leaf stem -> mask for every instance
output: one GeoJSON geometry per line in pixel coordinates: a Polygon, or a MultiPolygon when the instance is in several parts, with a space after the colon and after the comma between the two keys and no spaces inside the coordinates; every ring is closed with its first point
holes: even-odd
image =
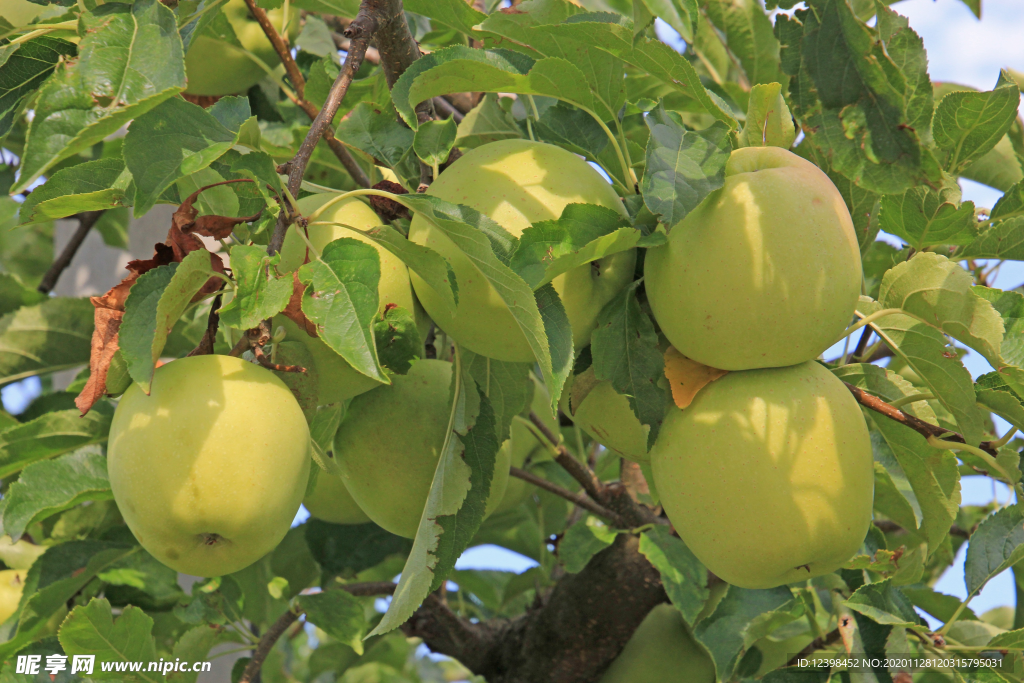
{"type": "Polygon", "coordinates": [[[901,408],[906,405],[921,401],[933,400],[937,397],[930,393],[919,393],[917,394],[909,395],[891,402],[890,405],[894,408],[901,408]]]}
{"type": "Polygon", "coordinates": [[[945,636],[949,629],[957,620],[966,608],[975,595],[977,593],[972,593],[959,605],[952,616],[936,634],[940,636],[945,636]]]}
{"type": "Polygon", "coordinates": [[[1010,483],[1012,481],[1007,472],[1001,467],[993,456],[981,449],[964,443],[960,443],[941,439],[936,436],[929,436],[927,439],[928,444],[935,448],[961,451],[968,452],[983,460],[990,469],[998,472],[1006,483],[1010,483]]]}
{"type": "MultiPolygon", "coordinates": [[[[866,316],[862,316],[858,322],[848,327],[830,346],[847,337],[854,332],[859,329],[874,322],[879,319],[886,316],[896,314],[908,314],[903,309],[897,308],[890,308],[880,310],[866,316]]],[[[861,315],[858,311],[857,315],[861,315]]]]}
{"type": "Polygon", "coordinates": [[[1004,436],[997,440],[990,442],[992,446],[997,449],[1002,447],[1006,445],[1018,431],[1017,427],[1011,427],[1004,436]]]}
{"type": "MultiPolygon", "coordinates": [[[[42,28],[38,28],[14,39],[4,45],[5,48],[17,44],[28,41],[36,37],[58,30],[72,30],[77,28],[78,20],[72,20],[55,24],[46,25],[42,28]]],[[[17,29],[8,33],[7,35],[17,32],[17,29]]]]}

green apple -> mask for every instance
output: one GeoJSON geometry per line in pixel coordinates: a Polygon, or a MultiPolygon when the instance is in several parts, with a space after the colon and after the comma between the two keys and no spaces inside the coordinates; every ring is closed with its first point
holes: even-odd
{"type": "MultiPolygon", "coordinates": [[[[506,452],[511,466],[522,468],[531,456],[543,451],[546,447],[538,438],[529,423],[528,416],[520,415],[513,420],[510,430],[510,438],[501,446],[506,452]]],[[[536,413],[555,435],[559,432],[559,423],[552,413],[550,406],[550,395],[546,388],[536,377],[531,375],[534,386],[534,392],[529,411],[536,413]]],[[[504,496],[493,512],[503,512],[516,508],[531,495],[533,488],[529,483],[522,479],[510,475],[504,496]]]]}
{"type": "MultiPolygon", "coordinates": [[[[561,402],[564,412],[568,413],[575,424],[592,438],[621,457],[636,462],[647,462],[649,458],[647,445],[650,426],[642,425],[630,406],[626,396],[616,392],[610,381],[598,381],[576,406],[572,399],[572,387],[578,379],[571,377],[563,393],[561,402]]],[[[587,375],[581,374],[579,381],[595,381],[592,374],[587,375]]]]}
{"type": "Polygon", "coordinates": [[[654,482],[668,517],[685,543],[709,570],[732,585],[755,589],[770,588],[833,572],[860,548],[871,521],[874,469],[870,437],[860,408],[841,380],[814,361],[791,367],[732,372],[703,388],[685,411],[671,408],[651,453],[654,482]]]}
{"type": "Polygon", "coordinates": [[[137,383],[130,386],[118,403],[110,430],[108,445],[108,472],[114,499],[127,524],[141,545],[162,563],[180,572],[205,577],[228,574],[247,567],[273,549],[287,533],[305,492],[310,468],[310,436],[303,412],[286,386],[273,372],[238,358],[221,355],[203,355],[174,360],[156,370],[148,397],[137,383]]]}
{"type": "MultiPolygon", "coordinates": [[[[268,76],[267,72],[244,52],[249,51],[272,69],[280,63],[277,53],[257,21],[250,16],[244,0],[230,0],[223,7],[223,12],[229,23],[241,48],[228,35],[226,40],[218,39],[215,26],[194,37],[185,56],[187,83],[186,94],[215,96],[241,94],[268,76]]],[[[300,28],[299,12],[292,7],[288,21],[287,33],[290,40],[294,40],[300,28]]],[[[268,17],[279,33],[283,24],[283,9],[274,9],[267,12],[268,17]]]]}
{"type": "MultiPolygon", "coordinates": [[[[354,398],[335,437],[334,450],[345,486],[359,507],[377,524],[392,533],[409,538],[415,537],[438,463],[449,424],[449,401],[452,367],[450,363],[437,360],[418,360],[413,363],[407,375],[394,375],[391,386],[382,386],[354,398]]],[[[509,460],[507,451],[499,448],[486,509],[488,516],[501,500],[508,480],[509,460]]]]}
{"type": "Polygon", "coordinates": [[[814,359],[833,343],[851,322],[861,289],[862,270],[857,235],[842,196],[824,172],[811,163],[786,150],[774,147],[751,147],[734,150],[727,164],[724,187],[714,192],[670,231],[668,243],[648,250],[645,262],[646,292],[655,318],[670,343],[687,358],[714,368],[733,370],[788,366],[814,359]]]}
{"type": "MultiPolygon", "coordinates": [[[[319,404],[324,405],[343,401],[382,384],[360,373],[319,338],[309,336],[285,315],[279,315],[274,318],[274,327],[284,327],[287,339],[303,341],[314,360],[318,372],[319,390],[319,404]]],[[[339,225],[312,225],[307,228],[310,242],[319,252],[332,241],[342,237],[349,237],[374,246],[380,258],[381,274],[378,286],[379,312],[392,303],[413,312],[424,336],[430,325],[413,294],[407,267],[400,259],[365,236],[339,225]]],[[[379,217],[369,206],[356,198],[349,198],[332,206],[315,221],[344,223],[361,230],[368,230],[381,225],[379,217]]],[[[289,273],[299,268],[306,260],[306,245],[295,226],[288,231],[282,247],[278,272],[289,273]]],[[[304,215],[308,215],[336,196],[333,192],[308,196],[298,201],[298,208],[304,215]]]]}
{"type": "Polygon", "coordinates": [[[0,623],[4,622],[16,612],[21,599],[27,570],[14,569],[0,571],[0,623]]]}
{"type": "Polygon", "coordinates": [[[9,567],[13,569],[29,569],[37,558],[46,552],[47,547],[33,544],[21,539],[14,543],[9,535],[2,535],[0,539],[0,559],[9,567]]]}
{"type": "Polygon", "coordinates": [[[652,609],[602,677],[600,683],[665,683],[669,681],[684,681],[688,683],[712,683],[716,680],[715,665],[706,650],[696,642],[678,609],[668,604],[661,604],[652,609]]]}
{"type": "Polygon", "coordinates": [[[318,476],[312,492],[302,501],[312,517],[336,524],[363,524],[371,521],[368,515],[359,508],[340,477],[321,471],[318,476]]]}
{"type": "MultiPolygon", "coordinates": [[[[627,216],[621,200],[600,174],[579,157],[553,145],[516,139],[490,143],[471,150],[446,169],[426,192],[452,203],[466,205],[490,217],[517,238],[533,223],[559,218],[565,206],[573,202],[601,205],[627,216]]],[[[454,316],[430,287],[413,272],[411,281],[425,309],[440,328],[465,347],[483,356],[511,362],[534,362],[534,355],[523,333],[505,303],[476,266],[440,229],[418,214],[412,220],[408,239],[433,249],[448,259],[455,273],[459,291],[459,303],[454,316]]],[[[560,296],[572,328],[574,345],[578,349],[588,344],[601,308],[634,278],[635,250],[630,250],[578,267],[556,278],[552,284],[560,296]]]]}

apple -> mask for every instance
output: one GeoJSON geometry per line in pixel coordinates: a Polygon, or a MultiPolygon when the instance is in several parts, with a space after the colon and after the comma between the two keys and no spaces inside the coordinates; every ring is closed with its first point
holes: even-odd
{"type": "MultiPolygon", "coordinates": [[[[356,503],[374,522],[391,533],[414,539],[426,503],[448,429],[450,412],[449,399],[452,370],[451,363],[437,360],[418,360],[413,363],[408,374],[392,376],[392,384],[379,387],[353,399],[335,437],[334,453],[339,465],[341,477],[356,503]]],[[[504,494],[510,464],[507,450],[499,449],[486,510],[487,515],[494,511],[504,494]]]]}
{"type": "MultiPolygon", "coordinates": [[[[343,401],[382,384],[357,371],[344,359],[319,338],[310,336],[287,317],[279,314],[273,321],[275,329],[280,326],[285,329],[286,339],[302,341],[314,359],[318,373],[319,389],[319,404],[324,405],[343,401]]],[[[429,324],[413,293],[408,270],[404,262],[363,235],[338,225],[312,225],[307,228],[311,244],[320,252],[329,243],[341,237],[349,237],[374,246],[380,258],[381,274],[378,286],[379,312],[383,311],[387,304],[393,303],[412,312],[416,318],[422,334],[426,334],[429,324]]],[[[382,224],[379,217],[369,206],[356,198],[349,198],[332,206],[315,221],[346,223],[364,231],[382,224]]],[[[299,226],[293,226],[286,235],[282,248],[278,271],[283,274],[295,271],[306,261],[306,243],[297,232],[299,226]]],[[[308,215],[336,196],[333,192],[308,196],[298,201],[298,208],[304,215],[308,215]]]]}
{"type": "MultiPolygon", "coordinates": [[[[582,159],[554,145],[515,139],[493,142],[470,150],[440,174],[427,193],[453,203],[466,205],[488,216],[517,238],[533,223],[559,218],[565,206],[571,203],[588,203],[607,207],[626,216],[626,210],[609,183],[582,159]]],[[[443,231],[418,214],[412,220],[408,239],[433,249],[448,259],[455,273],[459,291],[459,303],[454,317],[437,294],[413,272],[412,285],[428,314],[442,330],[466,348],[486,357],[513,362],[535,362],[534,354],[508,307],[479,270],[443,231]]],[[[602,307],[633,279],[636,253],[631,249],[576,268],[557,277],[552,283],[562,300],[572,328],[574,346],[578,349],[588,344],[602,307]]]]}
{"type": "Polygon", "coordinates": [[[693,553],[711,571],[730,584],[753,589],[770,588],[833,572],[860,549],[871,521],[874,469],[870,438],[860,407],[840,379],[814,361],[791,367],[732,372],[703,388],[686,411],[671,407],[651,453],[654,482],[670,521],[693,553]]]}
{"type": "Polygon", "coordinates": [[[0,560],[10,568],[15,569],[29,569],[37,558],[46,552],[47,547],[33,544],[21,539],[14,543],[9,535],[2,535],[0,539],[0,560]]]}
{"type": "Polygon", "coordinates": [[[688,683],[712,683],[716,680],[715,665],[706,650],[695,641],[680,612],[672,605],[662,604],[653,608],[602,677],[600,683],[664,683],[668,681],[684,681],[688,683]]]}
{"type": "Polygon", "coordinates": [[[843,198],[827,176],[811,162],[776,146],[735,149],[727,163],[724,187],[712,193],[671,230],[667,243],[647,251],[644,269],[647,295],[655,318],[670,343],[686,357],[713,368],[732,370],[790,366],[814,359],[831,345],[851,322],[861,289],[862,271],[857,235],[843,198]]]}
{"type": "Polygon", "coordinates": [[[0,623],[5,622],[16,612],[21,599],[27,570],[19,569],[0,570],[0,623]]]}
{"type": "MultiPolygon", "coordinates": [[[[186,94],[216,96],[242,94],[268,76],[267,72],[232,41],[219,39],[211,30],[194,37],[189,46],[185,56],[187,83],[186,94]]],[[[223,7],[223,12],[242,47],[256,56],[272,69],[280,63],[277,53],[257,21],[250,16],[244,0],[229,0],[223,7]]],[[[291,9],[287,29],[289,41],[298,35],[300,24],[298,10],[291,9]]],[[[268,17],[279,33],[283,24],[283,9],[267,10],[268,17]]]]}
{"type": "Polygon", "coordinates": [[[336,524],[363,524],[371,521],[368,515],[359,508],[340,477],[321,471],[318,476],[312,492],[302,502],[313,517],[336,524]]]}
{"type": "Polygon", "coordinates": [[[647,462],[649,458],[647,445],[650,426],[642,425],[630,406],[626,396],[616,392],[610,381],[598,381],[576,406],[573,401],[571,388],[576,378],[570,378],[563,393],[562,403],[563,411],[568,413],[575,424],[592,438],[621,457],[636,462],[647,462]]]}
{"type": "MultiPolygon", "coordinates": [[[[510,465],[522,469],[530,457],[546,448],[527,424],[529,416],[521,415],[512,421],[509,438],[503,445],[501,449],[506,450],[510,465]]],[[[546,388],[536,377],[531,375],[534,386],[534,392],[529,411],[536,413],[555,435],[559,433],[559,423],[552,413],[550,406],[550,395],[546,388]]],[[[516,508],[528,498],[532,492],[532,486],[523,479],[509,476],[504,495],[493,512],[503,512],[516,508]]]]}
{"type": "Polygon", "coordinates": [[[156,369],[148,397],[137,383],[130,386],[118,403],[111,426],[108,443],[108,472],[114,499],[130,530],[148,553],[178,572],[204,577],[219,576],[243,569],[276,547],[288,531],[305,492],[310,468],[310,437],[304,414],[288,388],[273,372],[241,359],[222,355],[200,355],[173,361],[156,369]]]}

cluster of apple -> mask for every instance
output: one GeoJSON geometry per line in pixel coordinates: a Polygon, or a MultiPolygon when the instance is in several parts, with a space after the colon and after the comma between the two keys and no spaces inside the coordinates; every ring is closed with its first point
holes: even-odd
{"type": "MultiPolygon", "coordinates": [[[[701,390],[688,409],[670,408],[654,446],[647,452],[645,432],[622,397],[607,383],[598,383],[577,406],[565,399],[563,409],[598,441],[632,459],[650,460],[661,501],[679,534],[709,569],[732,585],[768,588],[834,571],[860,547],[871,518],[873,475],[870,441],[860,409],[843,384],[815,360],[849,324],[860,289],[860,257],[850,218],[839,192],[816,166],[781,148],[745,148],[732,153],[724,185],[671,230],[667,244],[648,250],[644,267],[647,298],[665,341],[691,360],[729,372],[701,390]]],[[[156,370],[150,396],[132,385],[118,404],[109,440],[108,465],[115,500],[138,541],[166,565],[191,575],[212,576],[238,571],[278,545],[304,497],[311,515],[339,524],[375,523],[397,535],[415,536],[448,428],[451,362],[421,359],[385,386],[359,374],[322,342],[280,315],[273,324],[307,347],[317,366],[320,404],[350,402],[333,443],[340,476],[321,473],[308,496],[310,434],[304,414],[285,384],[268,370],[236,358],[216,355],[179,359],[156,370]]],[[[585,162],[560,147],[513,139],[470,150],[441,174],[428,191],[444,199],[475,208],[517,236],[535,222],[557,218],[568,203],[596,204],[627,214],[611,186],[585,162]]],[[[500,361],[533,362],[531,347],[502,300],[465,254],[437,226],[416,215],[408,238],[447,257],[459,283],[459,303],[453,316],[429,286],[380,246],[379,302],[413,310],[425,336],[430,320],[466,349],[500,361]]],[[[588,345],[602,308],[633,279],[638,254],[626,250],[570,271],[552,281],[565,306],[577,350],[588,345]]],[[[513,422],[512,435],[499,452],[486,513],[518,506],[531,492],[522,480],[509,480],[509,465],[521,466],[540,444],[521,422],[513,422]]],[[[368,229],[381,223],[375,212],[355,198],[334,204],[309,231],[309,241],[318,249],[341,236],[368,239],[333,222],[368,229]]],[[[305,260],[306,243],[292,232],[283,246],[279,270],[286,275],[305,260]]],[[[532,409],[556,430],[546,388],[536,380],[532,409]]],[[[314,195],[298,201],[303,214],[321,207],[331,195],[314,195]]]]}

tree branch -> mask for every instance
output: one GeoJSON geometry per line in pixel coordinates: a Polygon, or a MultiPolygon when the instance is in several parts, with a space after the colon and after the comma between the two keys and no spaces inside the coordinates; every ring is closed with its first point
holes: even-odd
{"type": "MultiPolygon", "coordinates": [[[[279,34],[267,15],[266,11],[256,5],[254,0],[245,0],[249,10],[257,20],[269,40],[274,47],[296,92],[297,98],[294,102],[314,121],[320,111],[314,105],[306,100],[304,96],[305,80],[292,56],[287,40],[279,34]]],[[[342,143],[335,138],[332,130],[328,128],[322,134],[323,138],[358,186],[369,187],[369,178],[342,143]]]]}
{"type": "Polygon", "coordinates": [[[433,101],[435,108],[448,117],[454,118],[457,123],[461,123],[464,118],[464,114],[457,109],[447,100],[444,97],[438,96],[433,98],[433,101]]]}
{"type": "Polygon", "coordinates": [[[577,459],[562,445],[560,440],[540,418],[535,412],[531,411],[528,417],[534,425],[557,451],[555,459],[583,488],[593,500],[600,501],[604,498],[605,486],[597,477],[595,473],[577,459]]]}
{"type": "MultiPolygon", "coordinates": [[[[314,149],[331,124],[336,113],[353,79],[361,64],[370,39],[378,25],[375,17],[365,10],[370,0],[364,0],[357,17],[345,31],[351,40],[351,48],[323,106],[317,114],[305,138],[291,162],[289,173],[288,189],[292,196],[298,196],[301,181],[314,149]]],[[[279,251],[291,219],[289,211],[282,211],[279,217],[267,251],[272,255],[279,251]]]]}
{"type": "Polygon", "coordinates": [[[221,305],[222,295],[218,294],[214,299],[208,317],[208,324],[203,336],[196,348],[189,352],[186,356],[208,355],[213,354],[215,341],[219,326],[219,309],[221,305]]]}
{"type": "Polygon", "coordinates": [[[300,616],[298,612],[288,610],[277,619],[262,636],[254,651],[251,659],[245,668],[238,683],[251,683],[257,679],[262,665],[277,641],[300,616]]]}
{"type": "MultiPolygon", "coordinates": [[[[860,404],[916,431],[926,438],[931,437],[941,437],[943,440],[966,444],[966,441],[962,435],[939,426],[931,424],[890,405],[881,399],[857,387],[846,383],[847,387],[860,404]]],[[[990,440],[979,443],[979,448],[994,456],[998,453],[990,440]]]]}
{"type": "Polygon", "coordinates": [[[624,527],[625,523],[618,514],[603,507],[584,495],[572,492],[527,471],[513,466],[510,470],[510,475],[521,479],[573,503],[578,506],[606,519],[616,526],[624,527]]]}
{"type": "Polygon", "coordinates": [[[79,226],[68,243],[46,272],[36,290],[48,295],[56,285],[60,276],[68,266],[86,238],[89,232],[95,225],[103,214],[104,210],[82,212],[75,215],[79,222],[79,226]]]}
{"type": "MultiPolygon", "coordinates": [[[[332,30],[331,34],[333,41],[338,49],[347,52],[350,50],[351,41],[342,34],[332,30]]],[[[381,60],[379,52],[372,46],[367,48],[366,54],[364,60],[375,65],[379,65],[381,60]]]]}
{"type": "Polygon", "coordinates": [[[822,637],[817,638],[796,654],[787,662],[785,666],[795,666],[799,660],[814,652],[838,641],[841,636],[840,630],[837,628],[822,637]]]}

